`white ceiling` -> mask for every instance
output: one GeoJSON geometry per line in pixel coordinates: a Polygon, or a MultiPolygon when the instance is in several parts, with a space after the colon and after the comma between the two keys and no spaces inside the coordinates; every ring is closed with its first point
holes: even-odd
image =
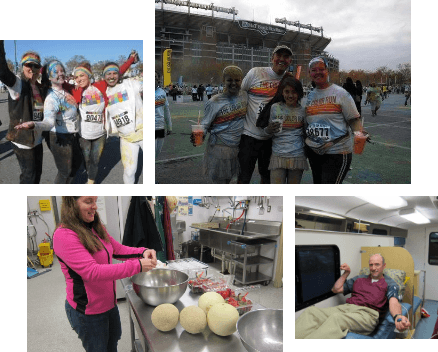
{"type": "Polygon", "coordinates": [[[398,215],[398,210],[403,209],[412,208],[416,209],[430,220],[432,224],[438,224],[438,210],[433,203],[431,197],[427,196],[402,196],[407,202],[408,206],[398,209],[386,210],[369,203],[357,197],[349,196],[344,196],[334,197],[328,196],[314,197],[296,196],[294,202],[297,210],[300,206],[328,212],[348,217],[399,228],[406,229],[419,226],[406,220],[398,215]]]}

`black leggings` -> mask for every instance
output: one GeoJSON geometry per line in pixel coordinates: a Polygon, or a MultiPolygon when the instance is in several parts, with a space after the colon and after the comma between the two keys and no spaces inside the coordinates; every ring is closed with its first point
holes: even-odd
{"type": "Polygon", "coordinates": [[[95,181],[98,171],[99,160],[100,160],[105,145],[106,139],[106,135],[104,135],[94,140],[90,140],[79,137],[79,142],[82,152],[84,159],[85,165],[88,175],[88,179],[95,181]]]}
{"type": "Polygon", "coordinates": [[[242,135],[239,147],[238,157],[240,165],[240,171],[238,179],[238,182],[244,184],[249,184],[257,161],[258,161],[258,168],[261,178],[261,183],[266,184],[270,184],[270,172],[268,168],[272,151],[272,139],[264,140],[260,140],[246,135],[242,135]]]}
{"type": "Polygon", "coordinates": [[[43,161],[43,147],[42,143],[31,149],[24,149],[20,148],[13,144],[14,152],[18,160],[21,172],[20,177],[20,184],[39,184],[41,178],[43,161]]]}
{"type": "Polygon", "coordinates": [[[352,153],[346,154],[328,154],[320,155],[316,153],[308,147],[306,147],[306,154],[309,160],[309,163],[311,167],[314,184],[341,184],[343,181],[350,167],[352,159],[352,153]]]}
{"type": "Polygon", "coordinates": [[[50,140],[49,147],[53,155],[58,172],[54,182],[56,184],[61,184],[72,183],[77,171],[82,163],[82,154],[79,146],[77,134],[65,133],[67,134],[52,132],[50,132],[50,140]]]}

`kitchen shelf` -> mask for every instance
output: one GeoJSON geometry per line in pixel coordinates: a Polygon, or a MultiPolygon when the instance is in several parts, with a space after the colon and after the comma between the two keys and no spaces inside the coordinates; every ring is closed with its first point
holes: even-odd
{"type": "Polygon", "coordinates": [[[246,284],[258,282],[265,282],[269,283],[272,279],[272,277],[266,275],[259,272],[254,272],[246,273],[245,280],[243,278],[243,272],[236,272],[235,277],[235,281],[244,284],[246,284]]]}
{"type": "MultiPolygon", "coordinates": [[[[257,255],[255,256],[248,256],[247,259],[246,266],[253,266],[267,264],[271,264],[275,261],[271,258],[268,258],[263,256],[257,255]]],[[[239,264],[243,265],[244,263],[244,258],[234,258],[233,261],[239,264]]]]}

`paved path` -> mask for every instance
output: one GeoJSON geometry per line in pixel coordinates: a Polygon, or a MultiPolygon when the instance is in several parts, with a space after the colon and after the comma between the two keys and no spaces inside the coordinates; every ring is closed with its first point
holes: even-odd
{"type": "MultiPolygon", "coordinates": [[[[366,130],[371,134],[374,144],[367,144],[362,155],[353,155],[353,161],[344,183],[365,184],[411,184],[411,106],[404,107],[404,96],[400,94],[392,94],[388,99],[384,100],[377,116],[371,117],[370,105],[364,106],[362,101],[362,114],[366,130]]],[[[161,154],[157,158],[155,168],[155,177],[156,183],[164,184],[185,183],[203,184],[212,183],[201,174],[202,162],[205,145],[196,148],[192,146],[189,140],[190,132],[190,126],[197,120],[199,111],[202,119],[205,102],[193,102],[189,96],[184,96],[184,103],[175,103],[169,100],[172,117],[173,132],[170,136],[166,137],[161,154]]],[[[302,183],[307,184],[313,183],[310,170],[304,173],[302,183]]],[[[250,183],[260,183],[260,177],[256,169],[250,183]]]]}

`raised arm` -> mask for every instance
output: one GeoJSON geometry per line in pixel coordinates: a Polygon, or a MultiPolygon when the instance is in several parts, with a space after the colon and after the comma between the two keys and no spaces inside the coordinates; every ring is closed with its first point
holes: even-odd
{"type": "Polygon", "coordinates": [[[132,51],[127,61],[120,66],[120,71],[119,69],[120,77],[123,76],[123,75],[133,63],[138,62],[138,56],[137,52],[133,51],[132,51]]]}
{"type": "Polygon", "coordinates": [[[5,85],[9,87],[13,87],[16,81],[16,76],[12,73],[8,67],[6,59],[6,55],[4,47],[4,40],[0,40],[0,81],[4,83],[5,85]]]}
{"type": "Polygon", "coordinates": [[[335,283],[335,284],[332,289],[332,292],[337,294],[338,293],[343,293],[343,286],[345,282],[351,271],[350,267],[345,263],[341,265],[340,269],[343,270],[344,270],[344,272],[341,276],[335,283]]]}

